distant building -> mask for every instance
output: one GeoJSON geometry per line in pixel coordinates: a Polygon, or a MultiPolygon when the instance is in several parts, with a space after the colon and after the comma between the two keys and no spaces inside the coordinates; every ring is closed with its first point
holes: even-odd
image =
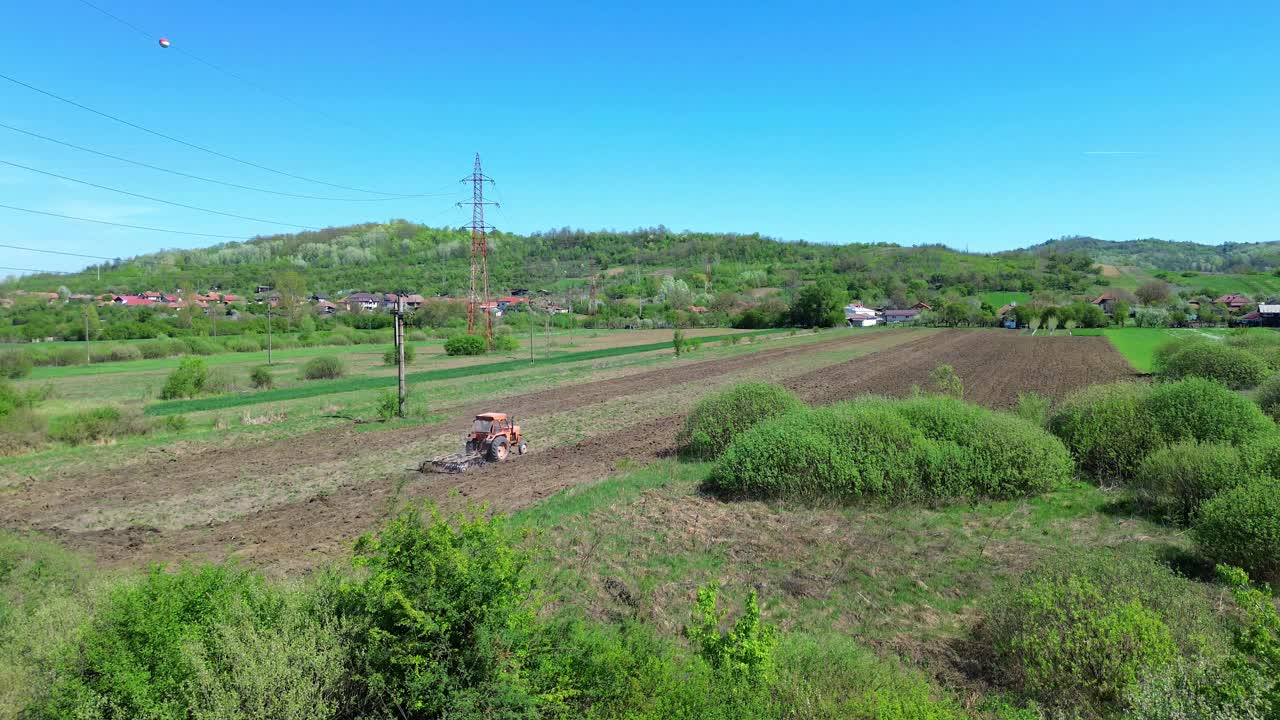
{"type": "Polygon", "coordinates": [[[1224,295],[1214,300],[1213,303],[1224,305],[1232,312],[1239,312],[1252,303],[1250,298],[1242,294],[1233,294],[1224,295]]]}
{"type": "Polygon", "coordinates": [[[1258,325],[1268,327],[1280,327],[1280,304],[1259,304],[1256,313],[1250,313],[1257,315],[1258,325]]]}
{"type": "Polygon", "coordinates": [[[379,297],[370,293],[353,293],[346,297],[343,301],[351,312],[364,311],[373,311],[379,308],[381,301],[379,297]]]}
{"type": "Polygon", "coordinates": [[[1112,315],[1115,303],[1121,299],[1114,293],[1110,291],[1106,291],[1091,302],[1102,309],[1105,314],[1112,315]]]}
{"type": "Polygon", "coordinates": [[[878,321],[878,317],[876,311],[872,308],[864,307],[859,302],[845,306],[844,311],[847,325],[850,327],[868,327],[876,325],[878,321]]]}
{"type": "Polygon", "coordinates": [[[897,309],[885,310],[882,315],[886,324],[897,324],[914,321],[921,313],[920,309],[910,308],[908,309],[897,309]]]}

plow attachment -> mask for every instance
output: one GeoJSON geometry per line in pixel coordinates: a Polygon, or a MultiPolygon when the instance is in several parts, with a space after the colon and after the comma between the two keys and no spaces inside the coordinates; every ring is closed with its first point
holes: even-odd
{"type": "Polygon", "coordinates": [[[419,471],[425,473],[435,472],[440,473],[461,473],[468,469],[485,463],[486,459],[479,452],[471,452],[467,453],[457,453],[441,456],[424,461],[419,467],[419,471]]]}

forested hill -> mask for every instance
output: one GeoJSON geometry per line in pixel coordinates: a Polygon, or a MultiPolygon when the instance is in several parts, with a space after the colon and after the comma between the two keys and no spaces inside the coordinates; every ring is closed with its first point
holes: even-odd
{"type": "Polygon", "coordinates": [[[1143,239],[1124,241],[1108,241],[1090,237],[1072,236],[1049,241],[1028,249],[1033,252],[1046,253],[1084,253],[1094,258],[1097,262],[1120,266],[1134,266],[1154,270],[1240,273],[1254,271],[1268,271],[1280,266],[1280,241],[1256,243],[1228,243],[1213,245],[1155,239],[1143,239]]]}
{"type": "MultiPolygon", "coordinates": [[[[936,244],[908,247],[880,244],[831,245],[781,241],[757,235],[675,232],[660,226],[627,232],[560,230],[523,236],[499,232],[490,236],[489,262],[492,288],[497,292],[518,287],[562,293],[597,276],[602,298],[652,295],[654,279],[669,274],[704,292],[745,292],[755,288],[792,288],[829,277],[848,289],[853,297],[896,299],[927,296],[943,288],[965,294],[988,290],[1032,291],[1041,289],[1084,290],[1095,280],[1089,257],[1081,252],[1019,251],[994,254],[962,253],[936,244]]],[[[167,251],[107,264],[75,275],[37,275],[10,282],[0,288],[88,293],[219,289],[244,295],[290,271],[298,273],[309,292],[337,294],[352,291],[405,291],[425,294],[466,294],[470,237],[465,229],[437,228],[396,221],[266,237],[194,250],[167,251]]]]}

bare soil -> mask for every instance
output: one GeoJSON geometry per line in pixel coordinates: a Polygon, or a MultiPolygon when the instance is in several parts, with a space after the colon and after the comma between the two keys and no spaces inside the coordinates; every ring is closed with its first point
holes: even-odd
{"type": "MultiPolygon", "coordinates": [[[[464,425],[476,413],[496,406],[520,416],[578,408],[662,386],[711,378],[761,363],[783,363],[798,355],[860,345],[886,336],[880,332],[793,347],[771,349],[723,360],[685,363],[608,380],[516,396],[463,411],[443,424],[376,433],[329,431],[277,443],[264,443],[232,454],[219,450],[180,456],[159,452],[108,480],[81,472],[27,483],[0,508],[0,526],[44,530],[113,564],[223,559],[228,555],[279,573],[299,572],[346,554],[350,541],[407,500],[422,498],[447,506],[480,501],[501,512],[519,509],[571,486],[599,480],[618,471],[620,464],[641,465],[672,452],[683,415],[673,415],[588,439],[571,446],[541,450],[502,465],[490,465],[462,475],[424,475],[408,472],[373,478],[348,478],[331,493],[266,507],[234,520],[165,531],[145,526],[71,532],[61,523],[99,502],[139,503],[189,492],[245,474],[288,474],[303,466],[334,460],[355,453],[383,453],[429,430],[464,425]]],[[[914,385],[928,387],[928,373],[939,363],[951,364],[963,381],[968,399],[996,408],[1014,405],[1019,392],[1034,391],[1056,398],[1079,386],[1133,376],[1131,368],[1104,338],[1040,338],[996,331],[948,331],[917,336],[890,349],[789,378],[783,382],[811,402],[835,402],[868,393],[903,396],[914,385]]]]}

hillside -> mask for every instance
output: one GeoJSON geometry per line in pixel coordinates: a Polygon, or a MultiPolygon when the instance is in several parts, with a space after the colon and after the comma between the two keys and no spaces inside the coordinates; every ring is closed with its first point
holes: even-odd
{"type": "Polygon", "coordinates": [[[1083,236],[1070,236],[1051,240],[1027,249],[1033,253],[1085,253],[1100,263],[1118,266],[1135,266],[1140,268],[1178,272],[1183,271],[1242,273],[1269,271],[1280,265],[1280,241],[1257,243],[1224,243],[1220,245],[1207,245],[1190,242],[1163,240],[1151,238],[1122,241],[1112,241],[1083,236]]]}
{"type": "MultiPolygon", "coordinates": [[[[835,278],[856,297],[899,303],[928,297],[947,287],[965,295],[986,291],[1084,290],[1094,281],[1086,258],[1078,253],[1052,252],[962,253],[936,244],[909,247],[881,244],[829,245],[781,241],[757,235],[673,232],[661,226],[625,232],[562,229],[524,236],[498,232],[490,236],[490,281],[495,290],[522,286],[561,294],[586,285],[595,274],[602,298],[653,296],[659,278],[670,274],[696,291],[741,293],[762,288],[793,288],[821,278],[835,278]]],[[[464,295],[468,280],[469,234],[465,229],[434,228],[402,221],[265,237],[193,250],[165,251],[107,264],[68,276],[32,275],[0,286],[4,290],[56,291],[62,285],[77,293],[127,293],[147,290],[212,289],[245,295],[289,270],[299,272],[308,292],[388,291],[407,290],[427,295],[464,295]]]]}

